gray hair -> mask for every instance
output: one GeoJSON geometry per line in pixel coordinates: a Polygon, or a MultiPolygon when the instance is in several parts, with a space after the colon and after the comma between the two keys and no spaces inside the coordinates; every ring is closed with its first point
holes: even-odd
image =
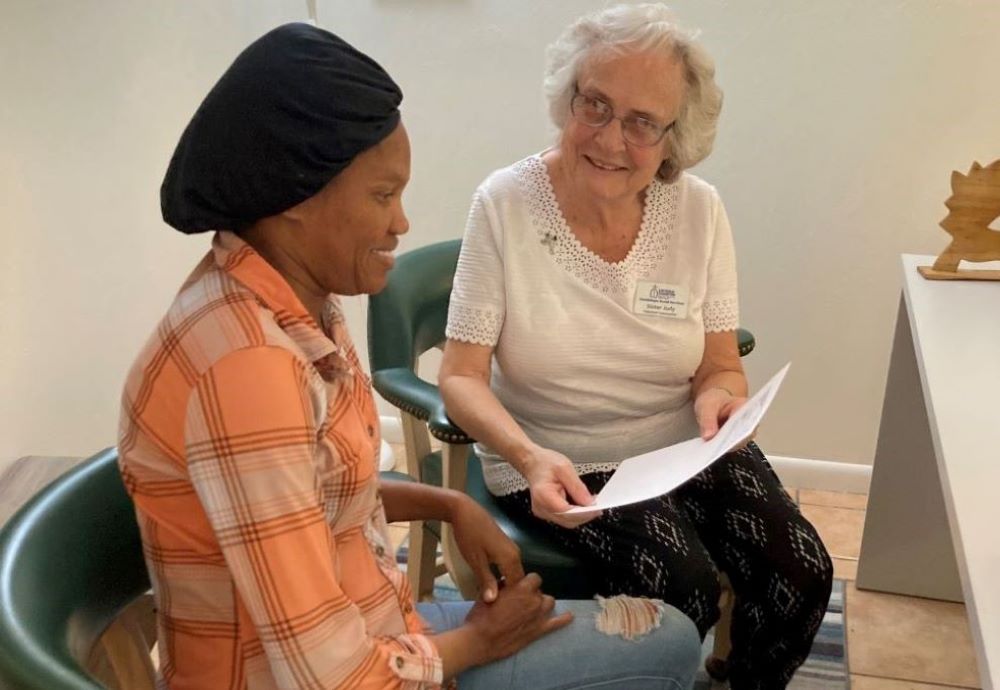
{"type": "Polygon", "coordinates": [[[697,33],[683,29],[676,24],[669,9],[664,4],[649,3],[634,5],[619,5],[585,15],[569,26],[555,42],[548,47],[544,86],[551,119],[560,130],[564,127],[581,66],[597,49],[610,49],[616,51],[667,51],[681,61],[686,83],[685,95],[676,122],[666,135],[669,153],[657,172],[658,177],[667,182],[675,181],[682,171],[695,165],[711,153],[722,103],[722,91],[714,81],[715,69],[714,62],[707,52],[696,40],[697,33]]]}

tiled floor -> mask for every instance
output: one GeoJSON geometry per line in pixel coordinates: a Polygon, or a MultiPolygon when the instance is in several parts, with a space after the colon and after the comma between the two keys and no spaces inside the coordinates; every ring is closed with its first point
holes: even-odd
{"type": "MultiPolygon", "coordinates": [[[[946,690],[950,688],[980,688],[964,605],[860,590],[854,586],[867,500],[867,495],[792,489],[791,494],[800,504],[803,514],[814,524],[833,558],[836,577],[847,580],[845,619],[848,663],[852,690],[946,690]]],[[[407,526],[398,524],[389,527],[394,544],[400,543],[407,534],[407,526]]],[[[394,445],[399,470],[406,471],[402,446],[394,445]]]]}
{"type": "MultiPolygon", "coordinates": [[[[805,514],[813,522],[832,555],[837,577],[850,580],[846,593],[845,619],[848,660],[853,690],[944,690],[948,688],[979,688],[978,677],[964,605],[857,590],[854,582],[867,498],[863,495],[801,490],[792,492],[805,514]]],[[[0,506],[10,512],[26,497],[20,494],[13,503],[10,494],[32,493],[53,477],[43,477],[42,466],[48,459],[36,458],[15,473],[1,473],[0,492],[6,495],[0,506]]],[[[408,535],[405,523],[390,526],[392,541],[396,547],[408,535]]],[[[395,445],[396,469],[405,470],[403,449],[395,445]]],[[[51,470],[65,469],[69,459],[55,459],[48,464],[51,470]]]]}
{"type": "Polygon", "coordinates": [[[812,521],[833,557],[837,576],[851,581],[846,592],[845,619],[848,661],[853,690],[913,690],[980,687],[964,605],[860,590],[854,585],[867,499],[864,495],[801,490],[798,499],[803,513],[812,521]]]}

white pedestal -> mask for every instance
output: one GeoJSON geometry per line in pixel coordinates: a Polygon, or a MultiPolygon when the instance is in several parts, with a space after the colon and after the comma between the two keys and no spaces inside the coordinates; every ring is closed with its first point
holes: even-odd
{"type": "Polygon", "coordinates": [[[927,281],[918,274],[916,266],[933,264],[934,257],[902,256],[904,294],[900,306],[884,403],[857,577],[858,588],[959,601],[964,599],[984,689],[1000,688],[1000,438],[1000,282],[927,281]]]}

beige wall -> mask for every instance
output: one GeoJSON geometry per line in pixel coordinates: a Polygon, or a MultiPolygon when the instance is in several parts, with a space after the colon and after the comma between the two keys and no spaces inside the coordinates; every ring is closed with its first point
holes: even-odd
{"type": "MultiPolygon", "coordinates": [[[[672,3],[686,23],[702,27],[704,41],[716,57],[726,102],[715,154],[696,171],[720,188],[734,226],[741,277],[743,322],[758,335],[760,349],[745,361],[754,385],[791,359],[794,366],[760,436],[774,454],[864,463],[872,460],[899,286],[897,255],[901,252],[935,253],[946,239],[938,228],[951,169],[1000,157],[1000,90],[994,69],[1000,6],[992,0],[941,3],[858,0],[838,2],[682,0],[672,3]]],[[[158,219],[158,187],[173,145],[202,96],[243,45],[276,23],[304,17],[306,1],[247,0],[153,3],[119,0],[38,3],[22,0],[5,4],[0,34],[0,220],[4,250],[0,255],[0,456],[86,453],[114,442],[119,387],[128,364],[208,240],[174,234],[158,219]]],[[[570,19],[601,0],[319,0],[319,20],[380,60],[405,89],[404,117],[413,139],[414,167],[407,202],[413,228],[404,249],[460,235],[472,189],[487,172],[543,147],[551,138],[539,90],[544,47],[570,19]]],[[[364,338],[364,302],[356,298],[347,304],[354,337],[364,338]]]]}

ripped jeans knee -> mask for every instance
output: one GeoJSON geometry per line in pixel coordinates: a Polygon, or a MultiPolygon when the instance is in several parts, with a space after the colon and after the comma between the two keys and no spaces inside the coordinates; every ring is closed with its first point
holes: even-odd
{"type": "Polygon", "coordinates": [[[609,635],[618,635],[627,640],[637,639],[660,626],[665,604],[662,600],[624,595],[617,595],[607,598],[600,596],[595,597],[601,609],[596,618],[596,626],[599,631],[609,635]]]}

